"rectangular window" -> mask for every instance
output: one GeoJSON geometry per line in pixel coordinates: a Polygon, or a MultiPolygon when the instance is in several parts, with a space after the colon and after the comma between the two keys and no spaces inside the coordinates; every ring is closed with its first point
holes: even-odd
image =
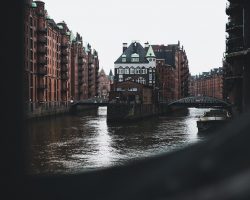
{"type": "Polygon", "coordinates": [[[129,88],[128,91],[137,91],[137,88],[129,88]]]}
{"type": "Polygon", "coordinates": [[[140,74],[140,69],[135,69],[135,74],[140,74]]]}
{"type": "Polygon", "coordinates": [[[134,74],[134,68],[131,68],[130,70],[130,74],[134,74]]]}
{"type": "Polygon", "coordinates": [[[131,61],[134,62],[139,62],[139,58],[132,58],[131,61]]]}
{"type": "Polygon", "coordinates": [[[34,51],[30,50],[30,60],[33,60],[33,52],[34,51]]]}
{"type": "Polygon", "coordinates": [[[125,74],[129,74],[129,69],[127,69],[129,68],[125,69],[125,74]]]}
{"type": "Polygon", "coordinates": [[[149,77],[150,83],[152,79],[152,74],[150,72],[149,77]]]}
{"type": "Polygon", "coordinates": [[[124,69],[119,69],[119,74],[124,74],[124,69]]]}
{"type": "Polygon", "coordinates": [[[122,62],[126,62],[126,58],[122,58],[122,62]]]}

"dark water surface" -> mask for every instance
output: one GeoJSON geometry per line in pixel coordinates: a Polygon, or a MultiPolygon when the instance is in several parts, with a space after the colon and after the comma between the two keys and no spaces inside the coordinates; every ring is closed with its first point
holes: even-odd
{"type": "Polygon", "coordinates": [[[107,124],[106,119],[107,107],[99,107],[98,110],[89,111],[82,114],[72,115],[67,115],[54,118],[30,122],[28,129],[30,139],[30,143],[28,147],[29,167],[29,173],[34,174],[42,174],[47,173],[51,174],[62,173],[77,173],[86,170],[94,169],[116,165],[121,165],[133,160],[174,150],[202,140],[197,133],[196,121],[207,109],[199,109],[191,108],[185,112],[177,112],[168,116],[146,119],[142,121],[134,123],[107,124]]]}

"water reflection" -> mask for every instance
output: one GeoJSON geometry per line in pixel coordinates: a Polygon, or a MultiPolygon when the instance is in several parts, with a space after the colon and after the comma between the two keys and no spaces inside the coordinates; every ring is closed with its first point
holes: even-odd
{"type": "Polygon", "coordinates": [[[191,144],[200,140],[197,134],[196,122],[197,118],[203,114],[208,109],[189,109],[185,112],[175,112],[168,116],[146,119],[138,122],[118,124],[107,124],[106,119],[107,107],[99,107],[98,109],[72,116],[64,116],[46,120],[32,122],[28,125],[30,138],[29,153],[30,163],[29,168],[29,172],[33,174],[48,173],[73,173],[80,172],[87,169],[93,169],[115,165],[120,165],[141,158],[173,150],[191,144]]]}

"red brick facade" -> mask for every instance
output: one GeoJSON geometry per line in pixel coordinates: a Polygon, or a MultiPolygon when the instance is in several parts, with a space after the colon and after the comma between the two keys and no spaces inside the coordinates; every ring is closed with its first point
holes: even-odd
{"type": "Polygon", "coordinates": [[[34,1],[26,4],[24,28],[25,26],[25,36],[24,40],[25,48],[25,86],[24,93],[26,104],[26,109],[28,113],[40,113],[47,110],[52,110],[56,108],[66,108],[71,99],[80,100],[90,98],[97,96],[99,63],[98,54],[95,50],[92,50],[90,45],[87,47],[83,47],[82,40],[78,33],[76,38],[72,38],[72,33],[65,22],[55,23],[54,20],[49,17],[45,9],[45,4],[41,1],[34,1]]]}
{"type": "Polygon", "coordinates": [[[179,42],[178,44],[170,45],[164,46],[166,45],[152,45],[156,56],[156,68],[157,74],[156,74],[158,81],[158,85],[160,89],[160,101],[167,102],[183,98],[188,96],[188,84],[189,70],[188,61],[185,50],[181,47],[179,42]]]}
{"type": "Polygon", "coordinates": [[[214,97],[219,99],[223,99],[223,77],[222,68],[218,68],[214,69],[209,72],[203,72],[202,75],[196,76],[190,76],[189,87],[189,95],[192,96],[207,96],[214,97]]]}

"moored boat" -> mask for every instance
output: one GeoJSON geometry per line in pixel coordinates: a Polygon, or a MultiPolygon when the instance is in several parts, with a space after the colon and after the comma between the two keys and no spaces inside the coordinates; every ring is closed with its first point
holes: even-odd
{"type": "Polygon", "coordinates": [[[207,112],[201,117],[199,119],[197,122],[197,126],[198,130],[199,133],[204,132],[212,132],[217,130],[230,121],[230,117],[231,118],[229,114],[226,110],[211,110],[207,112]]]}

